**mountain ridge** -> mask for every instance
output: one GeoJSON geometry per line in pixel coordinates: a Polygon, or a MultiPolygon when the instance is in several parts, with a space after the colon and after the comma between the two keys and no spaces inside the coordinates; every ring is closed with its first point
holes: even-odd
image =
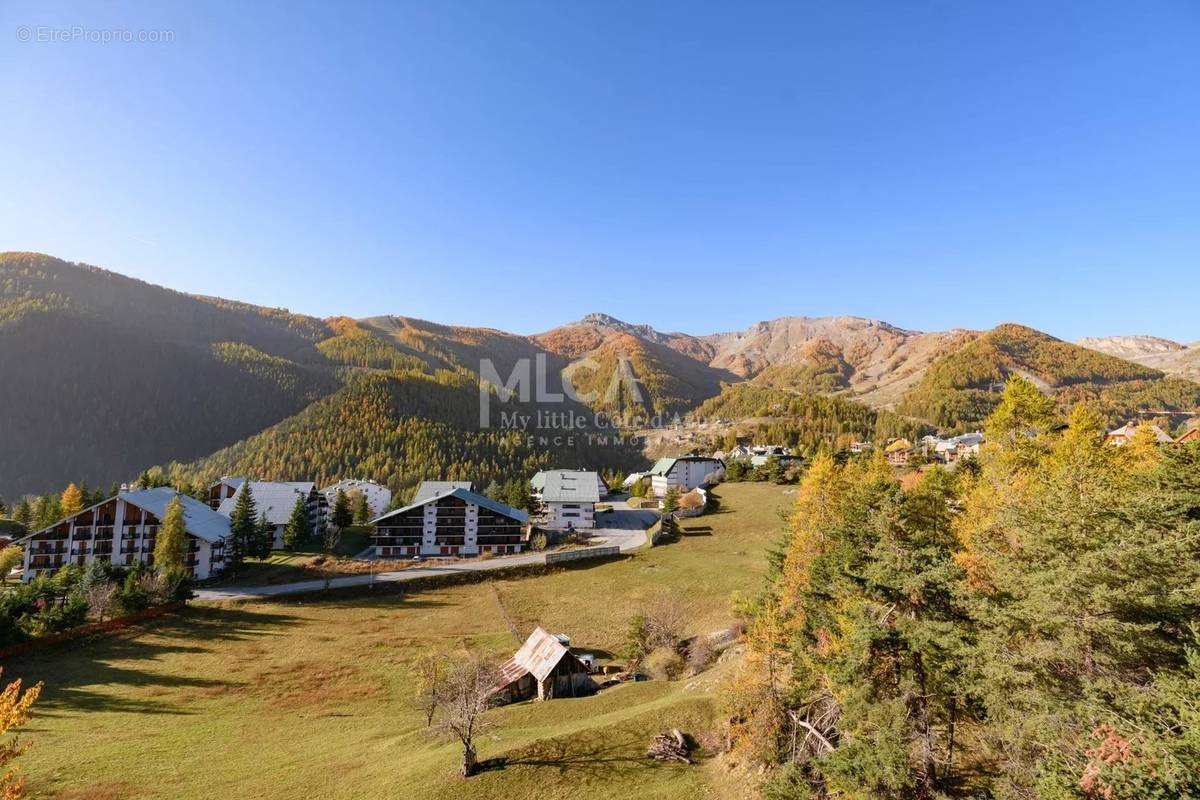
{"type": "MultiPolygon", "coordinates": [[[[755,389],[749,396],[775,398],[820,394],[879,410],[896,410],[941,426],[968,424],[988,407],[992,386],[1012,372],[1033,376],[1062,398],[1097,400],[1112,419],[1142,408],[1190,411],[1200,404],[1200,386],[1172,375],[1200,377],[1200,348],[1147,337],[1086,339],[1082,347],[1022,326],[925,332],[855,315],[778,317],[735,331],[695,335],[632,324],[600,311],[533,336],[394,315],[318,318],[226,299],[183,293],[103,269],[34,253],[0,253],[0,439],[21,457],[0,462],[0,493],[39,491],[83,478],[92,482],[127,479],[149,465],[175,463],[180,474],[199,480],[223,469],[253,470],[268,478],[292,473],[373,475],[407,485],[420,469],[404,459],[424,458],[432,477],[481,477],[556,461],[624,467],[634,456],[531,449],[497,434],[477,435],[478,370],[487,359],[506,377],[521,360],[543,355],[552,377],[562,374],[591,398],[589,409],[625,421],[651,413],[686,414],[737,385],[755,389]],[[323,430],[361,412],[371,416],[343,438],[323,430]],[[1120,345],[1138,350],[1129,360],[1100,353],[1120,345]],[[632,386],[610,381],[627,367],[632,386]]],[[[729,399],[725,408],[749,407],[729,399]]]]}

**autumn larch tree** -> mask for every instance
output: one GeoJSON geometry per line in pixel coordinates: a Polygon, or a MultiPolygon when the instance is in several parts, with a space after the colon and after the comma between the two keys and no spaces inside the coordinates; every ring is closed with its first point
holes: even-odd
{"type": "Polygon", "coordinates": [[[186,534],[182,502],[177,495],[168,504],[165,515],[156,536],[153,556],[155,568],[163,575],[184,571],[186,543],[186,534]]]}
{"type": "MultiPolygon", "coordinates": [[[[31,716],[31,707],[38,697],[42,687],[40,683],[22,692],[22,681],[18,679],[8,684],[0,695],[0,737],[5,736],[25,724],[31,716]]],[[[14,762],[28,747],[14,735],[11,739],[0,742],[0,790],[0,797],[4,800],[17,800],[22,797],[24,778],[20,775],[14,762]]],[[[0,667],[0,675],[4,671],[0,667]]]]}
{"type": "Polygon", "coordinates": [[[63,516],[71,516],[83,510],[86,498],[81,490],[75,483],[71,483],[63,492],[60,501],[60,511],[63,516]]]}

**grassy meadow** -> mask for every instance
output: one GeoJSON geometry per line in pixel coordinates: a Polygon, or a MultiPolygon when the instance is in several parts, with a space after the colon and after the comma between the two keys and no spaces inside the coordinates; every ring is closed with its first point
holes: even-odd
{"type": "Polygon", "coordinates": [[[469,646],[508,656],[534,625],[571,635],[574,645],[603,655],[619,649],[630,614],[665,592],[678,592],[691,612],[690,634],[714,630],[729,624],[729,593],[758,588],[765,565],[764,550],[775,542],[789,497],[780,486],[738,483],[720,488],[721,511],[686,521],[677,540],[624,558],[537,576],[366,597],[291,600],[200,606],[122,634],[62,646],[5,663],[5,677],[45,682],[45,689],[24,735],[34,748],[21,759],[32,797],[66,800],[124,800],[128,798],[513,798],[535,795],[548,800],[597,794],[609,798],[724,797],[714,765],[662,764],[643,757],[651,735],[672,726],[702,738],[716,720],[715,690],[732,665],[728,658],[691,680],[624,684],[589,698],[518,704],[488,712],[496,724],[479,742],[479,754],[490,768],[466,782],[456,777],[457,745],[429,736],[413,702],[415,662],[425,652],[469,646]]]}

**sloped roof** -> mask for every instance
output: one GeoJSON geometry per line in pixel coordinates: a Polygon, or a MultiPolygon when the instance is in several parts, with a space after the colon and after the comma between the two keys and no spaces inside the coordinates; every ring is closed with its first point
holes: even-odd
{"type": "Polygon", "coordinates": [[[268,523],[275,526],[287,524],[290,518],[298,497],[307,498],[311,493],[315,484],[311,482],[272,482],[250,481],[239,486],[233,495],[222,500],[217,510],[220,515],[231,517],[238,499],[248,484],[254,502],[256,519],[265,513],[268,523]]]}
{"type": "Polygon", "coordinates": [[[468,503],[472,503],[516,520],[523,524],[527,523],[529,518],[527,512],[511,507],[482,495],[461,488],[457,488],[439,495],[433,495],[404,507],[387,513],[371,521],[371,524],[376,524],[392,516],[404,513],[418,507],[445,497],[453,497],[468,503]]]}
{"type": "Polygon", "coordinates": [[[229,519],[212,509],[206,504],[186,495],[181,494],[169,487],[128,491],[119,493],[118,498],[149,512],[161,521],[165,518],[167,507],[174,498],[178,497],[182,503],[185,528],[187,533],[211,543],[217,541],[229,535],[229,519]]]}
{"type": "Polygon", "coordinates": [[[599,501],[599,475],[592,471],[575,471],[557,470],[544,472],[544,481],[541,498],[546,502],[589,502],[594,503],[599,501]]]}
{"type": "Polygon", "coordinates": [[[657,460],[648,473],[653,476],[666,476],[674,466],[677,459],[673,458],[665,457],[657,460]]]}
{"type": "MultiPolygon", "coordinates": [[[[1136,434],[1139,424],[1132,422],[1108,432],[1107,437],[1126,437],[1132,439],[1136,434]]],[[[1151,423],[1149,426],[1155,438],[1158,443],[1172,443],[1176,441],[1155,424],[1151,423]]]]}
{"type": "MultiPolygon", "coordinates": [[[[165,517],[168,504],[177,496],[182,502],[185,532],[211,544],[229,535],[229,519],[213,510],[208,505],[169,487],[120,491],[116,498],[149,512],[161,521],[165,517]]],[[[24,542],[58,525],[76,514],[56,521],[51,525],[30,533],[17,541],[24,542]]],[[[110,497],[82,510],[79,514],[90,511],[114,499],[110,497]]]]}
{"type": "Polygon", "coordinates": [[[423,481],[419,486],[414,496],[413,504],[423,502],[439,495],[448,494],[457,489],[462,489],[469,492],[473,490],[473,483],[469,481],[423,481]]]}
{"type": "Polygon", "coordinates": [[[500,667],[500,678],[497,691],[528,673],[540,681],[544,680],[561,661],[564,657],[575,658],[560,640],[538,626],[514,655],[500,667]]]}
{"type": "Polygon", "coordinates": [[[908,439],[900,438],[887,445],[885,449],[885,453],[895,452],[903,450],[911,449],[913,445],[908,439]]]}

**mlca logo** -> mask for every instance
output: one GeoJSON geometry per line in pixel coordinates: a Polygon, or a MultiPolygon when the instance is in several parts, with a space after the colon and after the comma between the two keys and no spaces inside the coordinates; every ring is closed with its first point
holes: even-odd
{"type": "MultiPolygon", "coordinates": [[[[493,393],[501,402],[508,403],[515,397],[522,403],[564,403],[567,399],[584,404],[592,403],[602,396],[598,390],[577,391],[573,378],[581,371],[597,374],[602,365],[593,359],[585,358],[572,363],[559,374],[562,392],[552,391],[548,388],[550,371],[545,353],[538,353],[533,359],[523,358],[516,361],[507,379],[502,378],[492,359],[481,359],[479,370],[480,428],[491,428],[490,404],[493,393]]],[[[628,358],[620,356],[603,396],[605,403],[614,404],[622,397],[622,389],[631,402],[639,404],[643,402],[641,387],[628,358]]]]}

